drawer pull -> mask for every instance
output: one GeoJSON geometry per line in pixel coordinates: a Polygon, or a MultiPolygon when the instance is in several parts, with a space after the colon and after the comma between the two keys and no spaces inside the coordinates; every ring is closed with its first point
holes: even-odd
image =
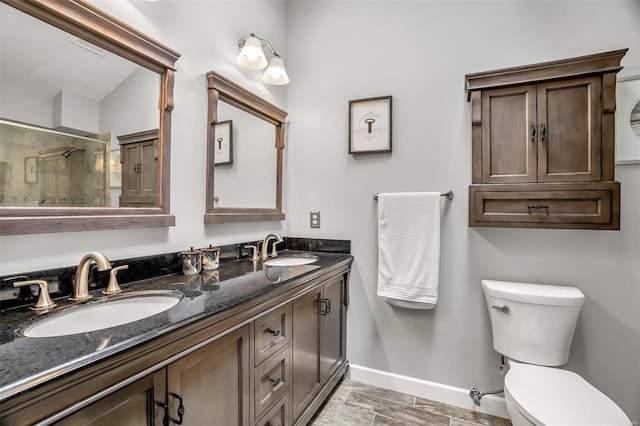
{"type": "Polygon", "coordinates": [[[272,387],[276,387],[277,385],[281,383],[281,379],[279,378],[272,379],[274,378],[269,378],[270,383],[271,381],[272,387]]]}
{"type": "Polygon", "coordinates": [[[267,330],[271,335],[275,337],[280,335],[281,331],[279,330],[267,329],[267,330]]]}
{"type": "Polygon", "coordinates": [[[529,204],[528,209],[549,209],[549,206],[547,205],[542,205],[539,204],[535,205],[530,205],[529,204]]]}

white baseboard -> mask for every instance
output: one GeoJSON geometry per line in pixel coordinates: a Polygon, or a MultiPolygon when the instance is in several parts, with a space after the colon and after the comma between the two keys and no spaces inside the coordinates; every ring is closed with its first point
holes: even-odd
{"type": "Polygon", "coordinates": [[[507,412],[505,399],[501,396],[487,395],[482,397],[482,406],[476,406],[469,395],[470,390],[400,375],[357,365],[350,364],[350,378],[355,381],[424,398],[470,410],[505,418],[509,417],[507,412]]]}

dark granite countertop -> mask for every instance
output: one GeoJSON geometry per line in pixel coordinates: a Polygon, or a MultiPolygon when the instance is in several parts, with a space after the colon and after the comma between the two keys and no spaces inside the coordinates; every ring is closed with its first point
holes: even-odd
{"type": "MultiPolygon", "coordinates": [[[[222,262],[218,271],[191,276],[175,274],[139,281],[122,286],[124,293],[145,290],[177,290],[184,294],[180,302],[168,310],[144,319],[118,326],[86,333],[55,337],[35,338],[26,337],[20,332],[26,327],[42,319],[70,309],[78,309],[78,303],[67,300],[55,300],[59,304],[51,311],[40,315],[33,311],[24,308],[3,312],[0,325],[0,402],[34,387],[168,333],[179,328],[284,287],[292,288],[306,280],[301,280],[319,270],[353,260],[351,255],[319,252],[305,252],[286,250],[280,256],[296,254],[313,254],[319,259],[311,264],[287,267],[263,267],[262,262],[253,262],[246,259],[222,262]]],[[[94,298],[85,303],[98,303],[105,298],[100,291],[92,291],[94,298]]]]}

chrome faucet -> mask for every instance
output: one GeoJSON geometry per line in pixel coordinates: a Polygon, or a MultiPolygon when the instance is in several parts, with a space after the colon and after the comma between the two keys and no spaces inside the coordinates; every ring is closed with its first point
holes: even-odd
{"type": "Polygon", "coordinates": [[[99,271],[110,270],[112,267],[110,262],[105,255],[97,252],[90,252],[81,259],[76,271],[74,283],[73,296],[69,299],[79,301],[87,300],[91,298],[88,291],[88,278],[90,265],[92,261],[95,261],[99,271]]]}
{"type": "Polygon", "coordinates": [[[262,242],[262,246],[260,252],[260,259],[263,260],[267,259],[269,257],[267,252],[268,248],[268,242],[273,239],[276,239],[272,246],[271,257],[277,257],[277,252],[276,248],[276,244],[284,241],[281,235],[277,233],[269,233],[262,242]]]}

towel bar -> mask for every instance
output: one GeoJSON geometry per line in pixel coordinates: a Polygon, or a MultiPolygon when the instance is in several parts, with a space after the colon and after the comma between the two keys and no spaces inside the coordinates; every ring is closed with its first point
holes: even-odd
{"type": "MultiPolygon", "coordinates": [[[[454,195],[453,191],[447,191],[449,192],[439,194],[444,197],[445,197],[450,200],[453,200],[454,196],[454,195]]],[[[374,196],[374,200],[377,201],[379,193],[375,193],[374,196]]]]}

